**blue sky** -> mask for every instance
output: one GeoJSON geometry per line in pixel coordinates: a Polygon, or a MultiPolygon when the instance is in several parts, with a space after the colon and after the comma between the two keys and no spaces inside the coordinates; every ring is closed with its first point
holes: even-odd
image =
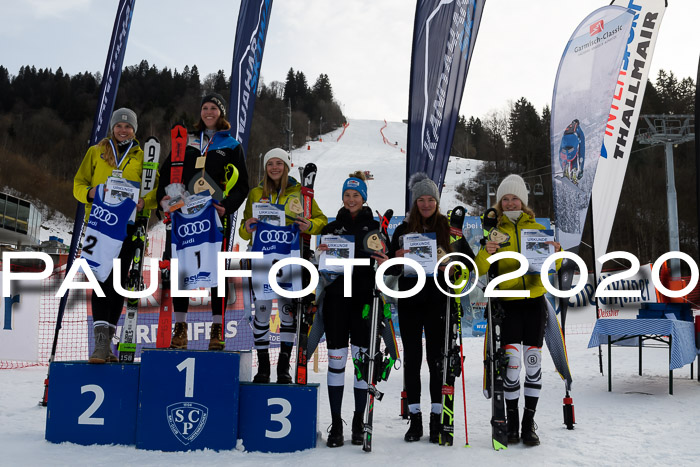
{"type": "MultiPolygon", "coordinates": [[[[273,4],[269,34],[262,67],[263,81],[284,80],[288,69],[303,70],[311,85],[321,72],[329,75],[336,98],[349,118],[401,120],[407,115],[411,45],[415,2],[408,0],[276,0],[273,4]]],[[[539,109],[551,103],[552,88],[561,55],[572,31],[593,10],[609,3],[605,0],[487,0],[461,108],[460,114],[486,117],[490,112],[506,110],[508,103],[525,96],[539,109]]],[[[0,63],[15,75],[23,64],[56,70],[60,65],[65,72],[72,74],[83,71],[102,72],[118,0],[2,0],[3,23],[0,27],[0,63]]],[[[202,76],[222,69],[229,75],[239,0],[137,0],[124,65],[134,65],[145,59],[156,66],[183,69],[185,65],[197,64],[202,76]]],[[[669,0],[653,59],[650,78],[655,79],[659,69],[671,70],[679,77],[696,77],[700,47],[700,29],[696,26],[700,13],[700,0],[669,0]]]]}

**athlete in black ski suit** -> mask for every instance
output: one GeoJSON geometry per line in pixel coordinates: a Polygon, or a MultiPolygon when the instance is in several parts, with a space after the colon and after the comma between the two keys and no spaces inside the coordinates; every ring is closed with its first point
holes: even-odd
{"type": "MultiPolygon", "coordinates": [[[[332,282],[324,287],[322,315],[329,357],[329,367],[327,380],[332,419],[332,425],[327,442],[328,446],[335,447],[343,444],[341,412],[349,338],[352,342],[352,357],[357,358],[360,351],[366,352],[369,345],[369,319],[363,319],[363,309],[372,303],[374,284],[374,261],[364,246],[366,237],[379,230],[380,225],[373,217],[371,209],[363,204],[368,196],[363,173],[358,171],[345,181],[343,188],[343,206],[338,212],[335,220],[324,227],[321,235],[354,235],[355,247],[354,258],[370,258],[370,266],[354,266],[352,274],[352,297],[344,297],[344,276],[331,277],[332,282]]],[[[367,398],[367,381],[358,379],[355,373],[354,382],[355,408],[352,425],[352,443],[357,445],[362,444],[362,421],[367,398]]],[[[323,251],[325,245],[319,245],[318,251],[323,251]]]]}
{"type": "MultiPolygon", "coordinates": [[[[421,390],[420,373],[422,362],[422,336],[425,331],[427,361],[430,374],[429,386],[431,403],[430,428],[430,442],[438,443],[439,419],[442,409],[442,379],[441,364],[443,356],[445,323],[445,310],[448,298],[436,285],[432,277],[428,277],[424,287],[415,296],[398,299],[399,327],[404,349],[404,375],[411,422],[404,439],[409,442],[420,440],[423,434],[422,417],[420,410],[420,400],[421,390]]],[[[393,234],[389,257],[403,256],[405,252],[400,239],[404,234],[432,232],[436,234],[437,246],[446,253],[457,252],[463,253],[473,258],[473,253],[464,238],[450,246],[450,229],[447,217],[441,214],[439,208],[439,194],[436,185],[424,174],[419,173],[411,177],[409,184],[412,194],[413,203],[410,213],[393,234]]],[[[394,267],[389,270],[389,274],[399,275],[399,290],[406,291],[417,285],[417,278],[403,276],[401,267],[394,267]]],[[[442,290],[449,291],[441,272],[438,277],[442,290]]]]}

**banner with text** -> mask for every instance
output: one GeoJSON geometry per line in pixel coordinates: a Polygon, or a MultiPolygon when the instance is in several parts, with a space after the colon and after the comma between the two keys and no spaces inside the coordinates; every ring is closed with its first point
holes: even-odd
{"type": "MultiPolygon", "coordinates": [[[[409,112],[406,172],[406,182],[413,173],[426,172],[441,191],[448,162],[468,70],[476,40],[485,0],[419,0],[416,7],[410,77],[409,101],[409,112]]],[[[407,187],[405,198],[406,212],[410,207],[410,192],[407,187]]]]}
{"type": "MultiPolygon", "coordinates": [[[[595,244],[595,258],[599,257],[606,253],[633,143],[637,124],[641,109],[654,49],[661,23],[666,7],[666,0],[615,0],[612,4],[631,9],[635,14],[627,42],[627,46],[619,73],[604,135],[603,145],[593,186],[592,197],[592,210],[595,244]]],[[[602,265],[596,261],[598,274],[602,265]]]]}
{"type": "Polygon", "coordinates": [[[232,125],[231,133],[235,139],[241,143],[245,154],[247,154],[257,90],[260,80],[260,72],[269,24],[272,5],[272,0],[242,0],[240,6],[234,46],[231,80],[231,90],[229,104],[229,119],[232,125]]]}

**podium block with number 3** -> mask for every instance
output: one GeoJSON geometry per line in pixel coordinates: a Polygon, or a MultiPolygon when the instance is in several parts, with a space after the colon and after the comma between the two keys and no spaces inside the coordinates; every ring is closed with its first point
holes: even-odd
{"type": "Polygon", "coordinates": [[[246,451],[277,452],[292,452],[316,447],[319,384],[298,385],[240,383],[239,437],[246,451]]]}
{"type": "Polygon", "coordinates": [[[145,349],[142,355],[136,445],[140,449],[171,451],[184,451],[201,449],[228,450],[235,448],[237,435],[240,356],[236,353],[175,350],[163,350],[145,349]]]}

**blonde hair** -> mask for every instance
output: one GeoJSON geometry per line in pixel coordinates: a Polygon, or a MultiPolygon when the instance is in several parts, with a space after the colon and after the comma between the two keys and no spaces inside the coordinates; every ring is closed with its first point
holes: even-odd
{"type": "Polygon", "coordinates": [[[106,137],[99,142],[97,146],[101,149],[103,159],[110,167],[117,168],[116,160],[116,156],[113,151],[113,147],[117,146],[118,142],[111,136],[106,137]],[[111,139],[113,145],[109,143],[111,139]]]}
{"type": "MultiPolygon", "coordinates": [[[[267,167],[264,168],[263,183],[262,181],[263,190],[262,197],[267,198],[271,200],[271,194],[279,189],[279,193],[283,195],[286,190],[288,182],[289,167],[284,163],[283,173],[281,179],[280,177],[279,186],[268,176],[267,171],[267,167]]],[[[275,200],[278,202],[280,200],[275,200]]]]}
{"type": "Polygon", "coordinates": [[[349,174],[348,177],[362,179],[360,180],[366,181],[368,181],[364,172],[358,170],[353,173],[349,174]]]}

